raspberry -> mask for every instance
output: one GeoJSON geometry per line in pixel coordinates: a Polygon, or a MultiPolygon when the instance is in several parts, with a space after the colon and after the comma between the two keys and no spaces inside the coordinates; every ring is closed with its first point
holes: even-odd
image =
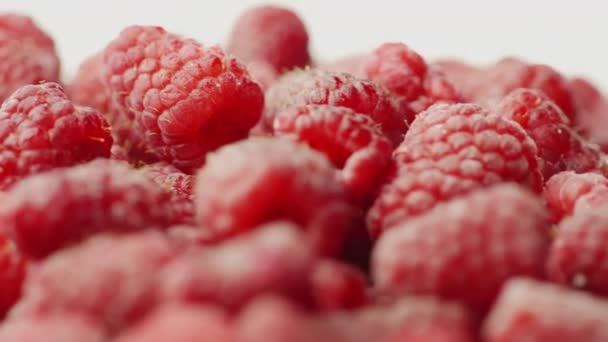
{"type": "Polygon", "coordinates": [[[550,279],[557,282],[588,290],[604,295],[608,294],[608,272],[604,266],[608,261],[605,251],[605,245],[608,240],[608,218],[604,207],[599,210],[592,210],[566,218],[559,224],[556,238],[553,242],[549,256],[548,269],[550,279]]]}
{"type": "Polygon", "coordinates": [[[543,182],[534,142],[519,125],[499,115],[489,113],[477,105],[467,104],[438,104],[419,114],[406,135],[404,140],[394,153],[398,166],[394,179],[385,186],[368,214],[368,226],[373,237],[379,236],[383,231],[391,226],[427,211],[438,203],[451,199],[477,188],[505,181],[511,181],[524,184],[536,191],[540,191],[543,182]]]}
{"type": "Polygon", "coordinates": [[[279,76],[275,70],[270,64],[263,62],[252,62],[247,65],[247,68],[252,77],[260,86],[263,91],[267,90],[270,86],[279,76]]]}
{"type": "Polygon", "coordinates": [[[228,56],[218,47],[207,48],[192,40],[173,35],[158,27],[142,26],[133,26],[124,30],[104,51],[103,58],[102,79],[124,120],[131,125],[131,134],[124,144],[133,156],[145,155],[144,159],[156,159],[171,163],[186,172],[192,172],[204,163],[206,153],[226,144],[246,137],[250,128],[258,121],[263,107],[263,94],[258,84],[252,81],[245,68],[235,58],[228,56]]]}
{"type": "Polygon", "coordinates": [[[336,60],[321,64],[319,67],[321,69],[333,72],[342,73],[347,73],[359,78],[365,78],[364,64],[369,55],[365,54],[358,54],[340,58],[336,60]]]}
{"type": "Polygon", "coordinates": [[[0,319],[2,319],[6,313],[21,296],[21,289],[26,273],[26,260],[17,249],[13,242],[2,236],[0,236],[0,319]]]}
{"type": "Polygon", "coordinates": [[[192,224],[194,219],[193,196],[193,189],[194,177],[184,173],[172,165],[164,162],[153,163],[146,165],[139,170],[149,177],[158,185],[167,192],[171,194],[171,200],[170,211],[172,211],[172,221],[184,224],[192,224]]]}
{"type": "Polygon", "coordinates": [[[112,143],[109,125],[100,114],[90,108],[74,106],[68,99],[62,87],[55,83],[43,83],[45,84],[23,86],[14,92],[0,107],[0,141],[3,147],[0,156],[0,188],[5,189],[24,176],[58,167],[69,166],[99,157],[109,157],[112,143]]]}
{"type": "Polygon", "coordinates": [[[569,80],[568,87],[573,99],[574,105],[579,121],[577,127],[591,142],[599,144],[604,151],[608,151],[608,118],[608,99],[605,98],[597,87],[587,80],[582,78],[574,78],[569,80]]]}
{"type": "Polygon", "coordinates": [[[157,279],[158,270],[172,258],[175,252],[165,237],[155,231],[133,235],[118,236],[104,235],[96,236],[74,247],[57,252],[39,263],[27,277],[23,296],[11,313],[15,317],[25,317],[33,314],[46,315],[57,313],[73,313],[86,315],[101,322],[109,331],[115,331],[140,318],[156,305],[154,290],[157,279]]]}
{"type": "Polygon", "coordinates": [[[468,64],[460,60],[452,59],[443,59],[432,64],[433,67],[439,69],[443,75],[447,78],[450,83],[454,85],[466,100],[471,101],[475,96],[479,74],[483,71],[478,68],[468,64]]]}
{"type": "Polygon", "coordinates": [[[509,342],[513,341],[542,342],[548,341],[557,342],[584,341],[589,342],[600,342],[608,340],[608,302],[584,293],[567,289],[546,283],[542,283],[526,279],[516,279],[510,281],[505,287],[492,311],[484,324],[484,341],[493,342],[509,342]]]}
{"type": "Polygon", "coordinates": [[[578,172],[584,172],[605,169],[606,167],[603,156],[597,146],[588,143],[570,128],[570,121],[557,106],[540,92],[532,89],[517,89],[507,95],[497,106],[496,112],[520,124],[536,143],[540,156],[543,160],[543,174],[546,179],[561,171],[570,170],[578,172]]]}
{"type": "Polygon", "coordinates": [[[283,140],[267,138],[251,138],[251,139],[224,147],[210,157],[205,167],[198,172],[195,193],[195,207],[199,226],[209,232],[210,236],[222,239],[237,235],[266,222],[285,219],[295,222],[306,232],[307,237],[320,253],[331,254],[336,252],[344,238],[345,226],[348,214],[348,207],[344,190],[337,178],[336,171],[324,156],[305,147],[283,140]]]}
{"type": "Polygon", "coordinates": [[[332,311],[358,308],[369,303],[370,299],[367,293],[367,282],[365,276],[357,268],[328,259],[317,262],[311,274],[311,286],[312,296],[316,307],[322,311],[332,311]]]}
{"type": "Polygon", "coordinates": [[[406,118],[405,114],[399,112],[392,102],[388,92],[372,83],[344,73],[337,73],[316,69],[308,69],[304,70],[296,70],[286,74],[277,80],[266,92],[266,105],[262,121],[262,126],[271,132],[275,116],[281,111],[290,106],[313,104],[324,104],[349,108],[358,113],[366,114],[380,124],[384,133],[396,144],[400,141],[407,128],[406,118]]]}
{"type": "Polygon", "coordinates": [[[290,298],[301,299],[306,290],[306,280],[313,261],[313,255],[308,247],[302,243],[303,237],[297,227],[287,224],[279,223],[263,227],[256,231],[233,239],[217,246],[194,250],[175,259],[161,274],[161,296],[164,300],[191,303],[212,303],[236,310],[255,297],[268,293],[282,294],[290,298]]]}
{"type": "Polygon", "coordinates": [[[288,137],[295,141],[304,143],[316,150],[324,153],[336,167],[342,170],[341,175],[351,196],[359,200],[365,200],[379,183],[389,162],[392,151],[392,144],[382,133],[380,129],[372,119],[363,114],[357,113],[348,108],[323,105],[306,105],[304,106],[293,106],[277,113],[274,124],[275,135],[288,137]]]}
{"type": "Polygon", "coordinates": [[[545,212],[541,202],[532,194],[516,185],[504,184],[477,191],[434,208],[425,214],[386,232],[377,243],[372,256],[372,275],[378,290],[388,295],[413,294],[427,294],[462,301],[478,312],[484,312],[491,304],[505,281],[514,275],[542,276],[548,240],[545,212]]]}
{"type": "Polygon", "coordinates": [[[11,320],[4,322],[0,327],[0,341],[25,342],[36,342],[40,341],[51,342],[106,342],[107,338],[101,327],[91,320],[83,316],[71,314],[60,314],[49,316],[36,316],[11,320]]]}
{"type": "Polygon", "coordinates": [[[230,325],[225,313],[219,309],[212,307],[179,305],[181,306],[173,306],[163,307],[152,313],[141,322],[131,327],[113,341],[116,342],[191,342],[199,341],[228,342],[235,342],[231,337],[232,333],[230,325]]]}
{"type": "Polygon", "coordinates": [[[281,72],[297,67],[303,67],[310,64],[310,57],[308,49],[309,37],[305,26],[301,19],[292,11],[286,8],[266,5],[250,8],[239,17],[233,27],[230,37],[227,50],[248,62],[265,62],[272,66],[276,71],[281,72]]]}
{"type": "Polygon", "coordinates": [[[104,114],[110,123],[114,123],[117,114],[112,107],[110,96],[107,93],[99,74],[100,74],[103,64],[103,57],[101,53],[98,53],[89,57],[83,61],[74,77],[66,88],[66,92],[72,101],[77,104],[93,108],[104,114]]]}
{"type": "Polygon", "coordinates": [[[407,120],[410,124],[414,119],[416,114],[424,110],[434,103],[439,102],[458,102],[462,99],[454,88],[437,69],[431,70],[421,56],[403,43],[385,43],[373,51],[367,58],[364,64],[365,76],[369,79],[387,88],[407,108],[404,112],[408,114],[407,120]]]}
{"type": "Polygon", "coordinates": [[[578,201],[593,192],[604,191],[608,190],[608,179],[599,174],[593,173],[589,173],[577,174],[571,171],[566,171],[555,175],[548,180],[543,193],[543,197],[551,214],[552,222],[558,222],[564,217],[572,214],[578,201]]]}
{"type": "Polygon", "coordinates": [[[14,14],[0,14],[0,102],[5,99],[20,86],[37,83],[43,81],[58,81],[60,77],[60,63],[55,48],[53,40],[35,24],[30,17],[14,14]]]}
{"type": "Polygon", "coordinates": [[[105,160],[98,160],[75,167],[55,170],[29,177],[16,185],[9,191],[0,208],[0,230],[15,241],[21,250],[28,255],[37,258],[43,257],[56,250],[76,242],[96,233],[105,231],[118,232],[125,232],[146,229],[152,227],[165,227],[170,224],[169,195],[145,177],[121,162],[105,160]]]}

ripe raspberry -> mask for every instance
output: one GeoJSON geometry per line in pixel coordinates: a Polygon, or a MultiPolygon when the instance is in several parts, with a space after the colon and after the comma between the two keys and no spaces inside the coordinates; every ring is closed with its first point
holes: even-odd
{"type": "Polygon", "coordinates": [[[4,236],[0,236],[0,319],[2,319],[7,312],[20,297],[22,284],[24,280],[26,272],[26,260],[17,249],[13,242],[9,240],[4,236]]]}
{"type": "Polygon", "coordinates": [[[305,26],[301,19],[292,11],[286,8],[266,5],[250,8],[239,17],[233,27],[229,40],[227,51],[234,54],[248,62],[264,62],[270,64],[278,73],[297,67],[303,67],[310,64],[310,57],[308,49],[309,37],[305,26]]]}
{"type": "Polygon", "coordinates": [[[520,124],[535,142],[538,148],[539,155],[543,161],[543,175],[547,180],[553,175],[561,171],[570,170],[578,172],[585,172],[606,169],[604,158],[598,147],[588,143],[570,128],[570,121],[556,105],[539,91],[531,89],[517,89],[508,94],[497,106],[496,112],[520,124]]]}
{"type": "Polygon", "coordinates": [[[98,53],[89,57],[83,61],[74,77],[66,88],[66,92],[71,100],[76,104],[90,107],[95,109],[104,115],[110,123],[113,123],[117,113],[113,110],[110,97],[105,88],[100,77],[101,70],[103,65],[103,57],[101,53],[98,53]]]}
{"type": "Polygon", "coordinates": [[[456,87],[464,99],[471,102],[475,97],[477,81],[482,70],[474,66],[468,64],[460,60],[452,59],[444,59],[436,61],[432,64],[433,67],[438,69],[447,78],[450,83],[456,87]]]}
{"type": "Polygon", "coordinates": [[[608,179],[599,174],[593,173],[589,173],[577,174],[571,171],[566,171],[555,175],[548,180],[544,188],[543,197],[551,215],[552,221],[556,223],[560,221],[563,217],[571,215],[574,211],[576,205],[579,200],[593,192],[608,190],[608,179]]]}
{"type": "Polygon", "coordinates": [[[280,294],[292,298],[301,300],[307,289],[306,281],[312,265],[314,256],[311,250],[302,242],[303,238],[297,227],[288,224],[278,223],[269,225],[219,245],[191,251],[175,259],[161,274],[161,297],[166,301],[173,301],[189,303],[208,303],[217,304],[230,309],[237,310],[252,299],[264,294],[280,294]]]}
{"type": "Polygon", "coordinates": [[[104,51],[103,58],[102,79],[125,121],[131,124],[131,133],[125,145],[131,154],[137,156],[144,154],[149,158],[169,162],[186,172],[192,172],[204,163],[206,153],[226,144],[246,137],[250,128],[258,121],[263,107],[263,94],[258,84],[252,81],[244,66],[231,56],[226,56],[219,47],[207,48],[192,40],[173,35],[158,27],[133,26],[124,30],[104,51]]]}
{"type": "Polygon", "coordinates": [[[344,190],[337,178],[336,171],[324,156],[303,146],[279,139],[263,138],[251,138],[251,139],[224,147],[209,157],[207,164],[197,175],[195,194],[195,208],[199,225],[214,237],[224,239],[256,228],[257,225],[276,220],[290,220],[301,226],[306,233],[308,239],[320,253],[335,254],[343,240],[348,212],[348,207],[344,190]]]}
{"type": "Polygon", "coordinates": [[[563,220],[559,225],[556,238],[553,242],[549,256],[548,271],[550,279],[557,282],[592,291],[604,295],[608,294],[608,271],[604,265],[608,264],[608,257],[605,246],[608,241],[608,216],[604,209],[587,211],[583,214],[576,214],[563,220]]]}
{"type": "Polygon", "coordinates": [[[364,67],[365,62],[368,57],[367,54],[358,54],[340,58],[320,65],[317,67],[320,69],[338,73],[345,73],[350,74],[358,78],[366,78],[365,74],[364,67]]]}
{"type": "Polygon", "coordinates": [[[407,219],[423,213],[439,203],[464,194],[474,189],[501,182],[510,181],[524,184],[536,191],[540,191],[543,183],[534,142],[519,125],[499,115],[490,113],[478,106],[470,104],[459,104],[453,105],[439,104],[431,107],[419,115],[410,128],[404,140],[394,153],[398,166],[394,179],[385,186],[368,214],[368,226],[373,237],[377,237],[386,229],[407,219]]]}
{"type": "Polygon", "coordinates": [[[171,221],[183,224],[193,224],[194,220],[193,195],[193,189],[194,177],[184,173],[172,165],[164,162],[157,162],[159,163],[149,164],[144,166],[139,170],[149,177],[164,190],[171,194],[171,199],[170,210],[173,218],[171,221]]]}
{"type": "Polygon", "coordinates": [[[0,325],[0,341],[25,342],[37,342],[41,341],[48,342],[106,342],[107,338],[101,327],[93,321],[83,316],[71,314],[60,314],[49,316],[36,316],[9,320],[0,325]]]}
{"type": "Polygon", "coordinates": [[[363,114],[357,113],[348,108],[323,105],[305,105],[289,107],[277,113],[274,124],[275,135],[288,137],[297,142],[305,143],[312,148],[325,154],[341,172],[341,176],[351,196],[359,201],[366,200],[379,184],[389,163],[392,150],[392,143],[383,134],[377,124],[370,118],[363,114]]]}
{"type": "Polygon", "coordinates": [[[135,235],[118,236],[102,235],[94,237],[74,247],[57,252],[41,262],[28,274],[25,284],[23,296],[11,313],[14,317],[28,317],[33,314],[46,315],[57,313],[74,313],[86,315],[101,322],[109,331],[115,331],[140,318],[156,305],[154,290],[157,280],[158,270],[172,258],[175,252],[165,237],[156,232],[148,232],[135,235]]]}
{"type": "Polygon", "coordinates": [[[263,62],[252,62],[247,64],[247,68],[253,80],[255,80],[260,86],[263,91],[267,90],[270,86],[279,76],[279,75],[271,65],[267,63],[263,62]]]}
{"type": "Polygon", "coordinates": [[[404,112],[408,114],[407,121],[411,124],[417,114],[437,102],[460,102],[461,98],[454,88],[441,73],[438,69],[431,69],[420,55],[402,43],[385,43],[373,51],[367,58],[364,64],[365,76],[372,81],[385,87],[396,97],[403,107],[407,108],[404,112]]]}
{"type": "Polygon", "coordinates": [[[510,342],[515,341],[538,342],[569,342],[574,341],[599,342],[608,341],[608,302],[584,293],[567,289],[546,283],[538,282],[526,279],[515,279],[507,283],[492,311],[484,324],[483,332],[485,337],[484,341],[493,342],[510,342]]]}
{"type": "Polygon", "coordinates": [[[152,313],[142,321],[128,329],[113,341],[116,342],[180,342],[210,341],[217,342],[237,342],[231,338],[232,334],[231,324],[223,311],[214,307],[178,305],[163,307],[152,313]]]}
{"type": "Polygon", "coordinates": [[[37,258],[43,257],[56,250],[81,240],[91,235],[104,231],[123,232],[147,229],[153,227],[165,227],[170,224],[169,195],[145,177],[121,162],[105,160],[97,160],[92,162],[71,168],[58,169],[30,177],[20,182],[9,191],[0,208],[0,230],[10,238],[14,239],[21,250],[28,255],[37,258]]]}
{"type": "Polygon", "coordinates": [[[388,295],[413,294],[428,294],[461,301],[480,312],[484,312],[491,304],[505,281],[514,275],[542,276],[548,240],[545,212],[541,202],[531,193],[513,184],[504,184],[477,191],[434,208],[425,214],[386,232],[377,243],[372,256],[372,275],[378,290],[388,295]]]}
{"type": "Polygon", "coordinates": [[[573,99],[574,105],[579,121],[576,128],[593,143],[599,144],[604,152],[608,151],[608,99],[604,97],[600,90],[589,81],[582,78],[574,78],[569,80],[568,87],[573,99]]]}
{"type": "Polygon", "coordinates": [[[286,74],[277,80],[266,92],[266,105],[262,121],[262,125],[266,130],[271,131],[275,116],[281,111],[290,106],[313,104],[324,104],[349,108],[358,113],[366,114],[379,123],[385,133],[395,145],[401,141],[403,135],[407,129],[406,115],[399,112],[397,108],[392,102],[388,91],[368,81],[358,79],[351,75],[343,73],[337,73],[316,69],[307,69],[305,70],[296,70],[286,74]]]}
{"type": "Polygon", "coordinates": [[[0,14],[0,103],[18,88],[24,85],[33,84],[44,81],[58,81],[60,77],[60,63],[55,48],[53,40],[35,24],[30,17],[14,14],[0,14]]]}
{"type": "Polygon", "coordinates": [[[91,160],[98,157],[109,157],[112,143],[109,125],[101,115],[91,108],[74,106],[68,99],[62,87],[55,83],[43,83],[45,84],[23,86],[14,92],[0,107],[0,141],[3,147],[0,153],[0,188],[6,189],[16,181],[28,175],[58,167],[69,166],[91,160]]]}
{"type": "Polygon", "coordinates": [[[356,268],[333,260],[328,259],[317,262],[311,274],[311,289],[313,300],[317,309],[323,311],[350,310],[363,306],[369,303],[370,299],[367,292],[367,281],[364,274],[356,268]]]}

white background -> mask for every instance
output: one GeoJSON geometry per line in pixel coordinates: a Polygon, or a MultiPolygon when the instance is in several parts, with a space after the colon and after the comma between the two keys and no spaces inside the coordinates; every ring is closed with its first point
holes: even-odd
{"type": "MultiPolygon", "coordinates": [[[[585,75],[608,89],[608,10],[604,0],[563,1],[525,0],[494,1],[472,0],[444,1],[434,0],[400,1],[376,0],[372,1],[286,0],[273,3],[286,5],[296,10],[304,19],[311,35],[311,48],[316,57],[324,60],[368,50],[385,41],[403,41],[429,59],[447,56],[458,56],[477,63],[490,62],[505,55],[518,55],[533,61],[547,63],[570,75],[577,74],[585,75]]],[[[261,2],[248,0],[206,0],[196,1],[174,0],[153,1],[127,0],[0,0],[0,11],[17,11],[30,14],[55,37],[62,58],[66,75],[73,73],[82,59],[100,49],[124,27],[133,24],[152,24],[164,26],[169,30],[194,37],[208,44],[224,42],[235,19],[244,8],[261,2]]]]}

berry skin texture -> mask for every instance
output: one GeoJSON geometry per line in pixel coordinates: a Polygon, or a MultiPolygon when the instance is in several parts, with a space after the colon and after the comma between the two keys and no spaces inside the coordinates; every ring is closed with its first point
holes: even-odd
{"type": "Polygon", "coordinates": [[[284,136],[294,141],[306,144],[310,147],[325,154],[332,162],[336,168],[341,169],[341,177],[346,185],[349,195],[358,201],[364,201],[369,198],[382,179],[386,168],[389,164],[392,151],[392,144],[383,134],[377,124],[366,115],[357,113],[348,108],[323,105],[290,106],[276,115],[274,125],[275,136],[284,136]]]}
{"type": "Polygon", "coordinates": [[[277,220],[288,220],[300,226],[306,233],[306,238],[321,254],[332,255],[336,253],[344,238],[346,222],[350,212],[344,188],[338,179],[337,172],[323,155],[306,147],[282,139],[257,137],[222,148],[208,158],[208,163],[198,172],[195,188],[195,207],[198,225],[216,239],[224,239],[255,229],[258,225],[277,220]]]}
{"type": "Polygon", "coordinates": [[[560,171],[571,170],[577,172],[585,172],[605,169],[606,167],[603,155],[597,146],[587,142],[570,128],[570,121],[556,105],[539,91],[528,89],[517,89],[507,95],[497,106],[496,112],[520,124],[535,142],[538,148],[539,155],[543,161],[543,175],[546,180],[560,171]]]}
{"type": "Polygon", "coordinates": [[[6,320],[0,327],[0,341],[27,342],[37,342],[41,341],[50,342],[107,342],[107,337],[102,328],[93,321],[81,315],[69,314],[59,314],[55,315],[26,317],[17,319],[6,320]]]}
{"type": "Polygon", "coordinates": [[[44,81],[58,82],[60,75],[60,64],[53,40],[35,24],[30,17],[14,14],[0,14],[0,102],[5,99],[18,88],[24,85],[35,84],[44,81]]]}
{"type": "Polygon", "coordinates": [[[372,275],[378,290],[382,293],[394,296],[408,294],[432,295],[463,302],[481,314],[489,308],[504,282],[512,276],[520,275],[542,277],[548,243],[548,236],[545,211],[540,201],[533,194],[522,188],[511,184],[504,184],[477,191],[434,208],[428,212],[388,231],[378,241],[372,256],[372,275]]]}
{"type": "Polygon", "coordinates": [[[387,90],[378,86],[371,82],[357,78],[349,74],[332,72],[318,69],[293,70],[280,78],[266,91],[266,104],[261,123],[266,130],[271,131],[276,115],[281,111],[291,106],[315,104],[322,105],[329,105],[349,108],[358,113],[366,114],[379,124],[384,132],[395,145],[399,143],[407,129],[406,115],[398,110],[387,90]]]}
{"type": "Polygon", "coordinates": [[[292,11],[286,8],[266,5],[250,8],[239,17],[234,25],[229,39],[227,51],[248,62],[263,62],[267,63],[280,73],[298,67],[305,67],[311,63],[308,47],[309,37],[305,26],[301,19],[292,11]]]}
{"type": "Polygon", "coordinates": [[[138,169],[151,179],[165,191],[171,195],[170,211],[172,212],[172,222],[182,224],[194,224],[193,192],[194,176],[185,173],[170,164],[162,162],[155,163],[146,165],[138,169]]]}
{"type": "Polygon", "coordinates": [[[552,220],[555,224],[565,217],[573,214],[578,202],[585,198],[592,197],[596,194],[604,193],[608,191],[608,179],[599,174],[593,173],[584,173],[580,174],[570,171],[565,171],[555,175],[548,180],[543,191],[543,198],[551,215],[552,220]]]}
{"type": "Polygon", "coordinates": [[[22,285],[26,274],[27,261],[26,260],[17,249],[13,242],[9,240],[4,236],[0,236],[0,319],[4,317],[4,316],[17,300],[20,298],[22,285]]]}
{"type": "Polygon", "coordinates": [[[515,182],[525,185],[535,191],[540,191],[543,182],[535,143],[518,124],[499,115],[490,113],[475,104],[438,104],[419,114],[399,147],[392,153],[396,161],[397,169],[383,188],[368,214],[367,221],[372,237],[377,237],[388,228],[405,220],[419,215],[440,203],[462,195],[474,189],[506,181],[515,182]]]}
{"type": "Polygon", "coordinates": [[[315,303],[315,307],[322,312],[329,312],[339,310],[352,310],[366,305],[371,301],[367,292],[367,281],[365,275],[355,267],[329,259],[318,261],[311,273],[311,286],[312,296],[315,303]]]}
{"type": "Polygon", "coordinates": [[[150,314],[142,321],[131,327],[114,340],[114,342],[165,342],[169,341],[176,342],[211,341],[216,342],[235,342],[232,338],[231,325],[226,315],[221,309],[213,307],[178,305],[174,305],[160,308],[150,314]]]}
{"type": "Polygon", "coordinates": [[[551,280],[559,283],[594,292],[601,295],[608,295],[608,273],[606,265],[608,265],[608,257],[605,252],[605,247],[608,242],[608,216],[605,212],[605,207],[576,214],[561,221],[557,229],[557,235],[552,244],[548,261],[548,273],[551,280]]]}
{"type": "Polygon", "coordinates": [[[258,84],[251,79],[245,67],[233,57],[225,55],[219,47],[205,47],[191,39],[186,39],[167,32],[161,28],[148,26],[131,26],[122,31],[118,38],[111,42],[103,54],[102,79],[123,118],[130,126],[131,133],[123,143],[130,153],[143,159],[166,161],[186,172],[192,172],[204,163],[206,153],[228,143],[247,137],[248,131],[259,119],[263,106],[263,93],[258,84]]]}
{"type": "Polygon", "coordinates": [[[557,342],[583,341],[588,342],[600,342],[608,340],[608,302],[604,300],[585,293],[568,289],[547,283],[543,283],[527,279],[514,279],[507,283],[492,311],[486,319],[483,329],[484,341],[493,342],[509,342],[513,341],[542,342],[548,341],[557,342]]]}
{"type": "Polygon", "coordinates": [[[6,189],[25,176],[58,167],[70,166],[100,157],[109,157],[112,141],[109,124],[100,114],[91,108],[75,106],[67,97],[62,87],[54,82],[35,85],[27,85],[18,89],[0,105],[0,138],[3,148],[0,154],[0,188],[6,189]]]}
{"type": "Polygon", "coordinates": [[[216,304],[231,310],[237,310],[254,298],[266,294],[276,294],[301,301],[306,298],[307,285],[306,281],[314,260],[314,255],[308,246],[302,243],[304,239],[303,233],[295,226],[284,223],[277,223],[262,227],[258,230],[241,236],[218,245],[192,251],[177,258],[165,268],[160,277],[161,299],[167,302],[180,302],[192,304],[216,304]]]}
{"type": "Polygon", "coordinates": [[[105,160],[97,160],[80,166],[54,170],[27,178],[16,185],[9,191],[0,208],[0,230],[15,242],[26,255],[36,258],[44,257],[53,252],[99,232],[130,232],[156,227],[162,228],[170,225],[171,216],[168,208],[170,196],[148,179],[122,162],[105,160]]]}
{"type": "Polygon", "coordinates": [[[157,283],[158,271],[173,258],[175,252],[168,239],[157,232],[147,232],[134,235],[115,236],[111,235],[98,235],[74,247],[57,252],[39,263],[27,277],[22,298],[11,312],[11,316],[18,319],[35,315],[47,316],[52,314],[71,313],[85,315],[97,321],[110,332],[116,332],[142,317],[157,305],[155,287],[157,283]]]}

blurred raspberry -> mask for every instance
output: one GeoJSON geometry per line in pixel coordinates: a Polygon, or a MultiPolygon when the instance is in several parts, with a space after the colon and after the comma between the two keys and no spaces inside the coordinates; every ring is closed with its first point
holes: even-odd
{"type": "Polygon", "coordinates": [[[0,107],[0,138],[3,148],[0,154],[0,188],[6,189],[18,180],[28,175],[58,167],[69,166],[88,161],[98,157],[109,157],[112,144],[109,124],[98,112],[90,108],[75,106],[67,97],[62,87],[55,83],[43,83],[45,84],[23,86],[15,91],[0,107]]]}
{"type": "Polygon", "coordinates": [[[591,142],[599,144],[604,151],[608,151],[608,100],[600,91],[597,87],[588,80],[581,78],[571,78],[568,83],[568,87],[573,99],[575,108],[579,119],[577,129],[581,131],[585,136],[589,138],[591,142]]]}
{"type": "Polygon", "coordinates": [[[104,115],[110,123],[113,123],[116,115],[111,106],[111,100],[100,78],[103,64],[103,57],[100,52],[85,59],[80,66],[76,74],[66,88],[66,92],[72,101],[77,104],[94,108],[104,115]]]}
{"type": "Polygon", "coordinates": [[[291,10],[281,7],[266,5],[251,8],[244,12],[237,20],[232,30],[229,41],[227,51],[234,54],[247,62],[264,62],[269,64],[279,73],[297,67],[303,67],[310,64],[310,58],[308,48],[309,37],[305,26],[301,19],[291,10]]]}
{"type": "Polygon", "coordinates": [[[9,240],[4,236],[0,236],[0,319],[2,319],[7,312],[20,297],[22,285],[26,274],[26,260],[17,249],[13,242],[9,240]]]}
{"type": "Polygon", "coordinates": [[[99,232],[125,232],[141,230],[156,227],[167,227],[171,222],[171,216],[168,208],[169,195],[145,177],[122,162],[105,160],[97,160],[92,162],[70,168],[58,169],[30,177],[20,182],[9,191],[0,208],[0,230],[15,241],[21,250],[27,255],[38,258],[43,257],[56,250],[67,246],[99,232]]]}
{"type": "Polygon", "coordinates": [[[44,81],[58,82],[60,76],[60,62],[52,38],[39,28],[30,17],[16,14],[0,14],[0,102],[7,98],[10,94],[23,85],[34,84],[44,81]]]}
{"type": "Polygon", "coordinates": [[[139,169],[143,173],[150,178],[165,191],[171,194],[171,204],[169,209],[172,213],[172,217],[171,221],[183,224],[193,224],[194,221],[193,192],[194,177],[184,173],[172,165],[164,162],[159,162],[146,165],[139,169]]]}
{"type": "Polygon", "coordinates": [[[367,281],[365,275],[355,268],[351,266],[329,259],[325,259],[317,262],[312,271],[311,278],[311,290],[316,309],[323,311],[350,310],[361,307],[369,303],[370,299],[367,292],[367,281]]]}
{"type": "Polygon", "coordinates": [[[543,197],[551,214],[552,221],[557,223],[564,217],[571,215],[574,211],[577,203],[580,199],[587,196],[591,193],[598,192],[604,192],[608,190],[608,179],[599,174],[593,173],[589,173],[577,174],[571,171],[566,171],[555,175],[547,181],[543,193],[543,197]]]}
{"type": "Polygon", "coordinates": [[[270,86],[279,76],[278,74],[270,64],[263,62],[252,62],[247,64],[247,68],[250,74],[252,79],[256,81],[260,86],[263,91],[267,90],[270,86]]]}
{"type": "Polygon", "coordinates": [[[84,316],[72,314],[62,313],[62,314],[26,317],[8,320],[3,323],[0,327],[0,340],[8,342],[36,342],[40,341],[49,342],[106,342],[107,338],[101,326],[84,316]]]}
{"type": "Polygon", "coordinates": [[[319,69],[325,70],[338,73],[347,73],[359,78],[365,78],[364,64],[367,58],[368,58],[367,54],[357,54],[344,57],[331,61],[329,61],[318,66],[319,69]]]}
{"type": "Polygon", "coordinates": [[[453,84],[467,101],[472,101],[475,97],[477,82],[481,69],[456,59],[443,59],[433,62],[432,66],[442,72],[451,84],[453,84]]]}
{"type": "Polygon", "coordinates": [[[186,172],[192,172],[204,163],[206,153],[228,143],[247,137],[248,131],[259,119],[263,106],[263,94],[258,84],[251,79],[244,66],[231,56],[226,56],[219,47],[204,47],[197,42],[167,32],[160,27],[132,26],[123,31],[103,52],[102,79],[119,111],[123,121],[130,127],[130,135],[120,142],[129,152],[132,159],[167,161],[186,172]]]}

